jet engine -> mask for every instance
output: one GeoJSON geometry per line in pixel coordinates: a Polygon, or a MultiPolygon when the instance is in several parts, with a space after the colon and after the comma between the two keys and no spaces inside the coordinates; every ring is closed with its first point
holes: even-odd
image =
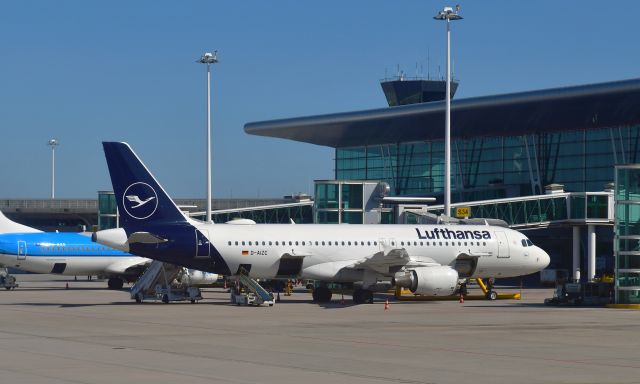
{"type": "Polygon", "coordinates": [[[121,250],[127,252],[129,251],[129,247],[128,238],[126,233],[124,229],[120,228],[114,228],[112,229],[108,229],[95,232],[92,235],[92,241],[108,246],[112,248],[121,250]]]}
{"type": "Polygon", "coordinates": [[[421,267],[396,273],[393,280],[394,285],[398,287],[410,289],[412,293],[429,296],[445,296],[454,294],[457,287],[458,279],[458,272],[454,269],[448,266],[436,266],[432,267],[421,267]]]}

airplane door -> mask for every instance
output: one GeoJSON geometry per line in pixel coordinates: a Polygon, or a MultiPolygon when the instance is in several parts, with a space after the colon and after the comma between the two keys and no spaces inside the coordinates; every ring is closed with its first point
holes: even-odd
{"type": "Polygon", "coordinates": [[[504,232],[500,231],[496,231],[495,233],[498,246],[498,258],[508,258],[510,257],[508,240],[506,235],[504,232]]]}
{"type": "Polygon", "coordinates": [[[210,242],[208,237],[209,235],[208,230],[201,230],[195,229],[196,241],[196,257],[206,258],[210,256],[210,242]]]}
{"type": "Polygon", "coordinates": [[[24,241],[18,241],[18,249],[17,260],[24,260],[26,259],[27,249],[26,242],[24,241]]]}

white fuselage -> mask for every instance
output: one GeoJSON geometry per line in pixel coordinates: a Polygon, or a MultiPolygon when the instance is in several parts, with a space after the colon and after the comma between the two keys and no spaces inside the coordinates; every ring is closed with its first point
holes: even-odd
{"type": "Polygon", "coordinates": [[[304,257],[300,277],[314,279],[339,281],[341,269],[368,258],[381,251],[386,253],[394,249],[404,249],[413,260],[431,259],[442,265],[452,265],[461,254],[477,257],[478,263],[472,277],[507,277],[523,275],[539,271],[548,265],[549,257],[542,249],[531,244],[523,234],[507,228],[491,226],[449,225],[275,225],[266,224],[252,225],[209,225],[198,223],[197,227],[219,252],[233,274],[242,265],[250,265],[250,276],[261,278],[275,278],[283,255],[304,257]]]}

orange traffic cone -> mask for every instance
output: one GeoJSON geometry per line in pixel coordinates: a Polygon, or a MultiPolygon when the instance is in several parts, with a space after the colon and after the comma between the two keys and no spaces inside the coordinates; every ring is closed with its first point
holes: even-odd
{"type": "Polygon", "coordinates": [[[384,309],[385,311],[389,309],[389,302],[388,298],[385,302],[384,309]]]}
{"type": "Polygon", "coordinates": [[[464,296],[461,292],[460,296],[459,303],[463,303],[462,304],[464,303],[464,296]]]}

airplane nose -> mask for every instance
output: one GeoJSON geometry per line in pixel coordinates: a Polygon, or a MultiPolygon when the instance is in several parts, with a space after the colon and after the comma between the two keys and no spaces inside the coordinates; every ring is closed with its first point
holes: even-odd
{"type": "Polygon", "coordinates": [[[539,248],[539,251],[537,259],[540,266],[540,270],[545,269],[550,263],[550,256],[543,250],[539,248]]]}

